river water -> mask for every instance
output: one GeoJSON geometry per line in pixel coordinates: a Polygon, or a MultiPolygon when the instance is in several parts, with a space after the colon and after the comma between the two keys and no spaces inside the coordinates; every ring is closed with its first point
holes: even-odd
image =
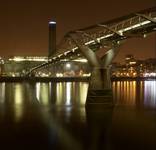
{"type": "Polygon", "coordinates": [[[88,82],[69,82],[45,83],[41,82],[33,83],[24,82],[8,83],[0,83],[0,149],[5,150],[9,149],[22,150],[51,150],[49,149],[59,150],[117,150],[115,149],[124,150],[140,149],[155,150],[156,148],[156,81],[117,81],[112,82],[112,86],[115,104],[114,108],[109,108],[101,106],[92,107],[92,108],[85,107],[85,103],[87,94],[88,86],[88,82]]]}

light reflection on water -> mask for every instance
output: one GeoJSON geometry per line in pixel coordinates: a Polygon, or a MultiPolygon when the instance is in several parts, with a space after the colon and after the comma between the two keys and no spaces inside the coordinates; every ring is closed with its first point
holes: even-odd
{"type": "Polygon", "coordinates": [[[144,104],[145,106],[156,107],[156,81],[145,81],[144,85],[145,83],[144,92],[144,104]]]}
{"type": "Polygon", "coordinates": [[[113,91],[115,102],[118,105],[135,105],[136,99],[136,81],[116,81],[118,82],[113,82],[113,91]]]}
{"type": "Polygon", "coordinates": [[[138,106],[151,107],[155,108],[156,106],[156,81],[114,81],[112,84],[114,98],[116,105],[127,105],[138,106]]]}
{"type": "Polygon", "coordinates": [[[52,96],[50,92],[52,92],[50,90],[51,86],[50,88],[49,84],[45,83],[36,83],[36,87],[35,91],[36,97],[39,102],[40,103],[44,105],[48,105],[50,100],[50,96],[52,96]]]}
{"type": "Polygon", "coordinates": [[[18,122],[22,117],[24,109],[23,110],[24,97],[23,93],[26,92],[24,90],[24,86],[22,84],[16,83],[18,84],[14,84],[13,90],[14,94],[14,99],[13,97],[14,101],[14,106],[15,110],[14,108],[15,121],[18,122]]]}
{"type": "Polygon", "coordinates": [[[88,87],[88,83],[74,82],[60,82],[55,84],[53,83],[36,83],[35,90],[37,100],[41,103],[39,104],[46,105],[52,104],[59,105],[63,105],[67,106],[74,105],[85,105],[85,102],[87,94],[88,87]]]}
{"type": "MultiPolygon", "coordinates": [[[[72,114],[73,108],[79,108],[78,113],[85,118],[85,108],[84,106],[86,101],[88,86],[88,82],[73,82],[43,83],[37,82],[39,83],[0,83],[0,108],[3,115],[5,110],[3,106],[12,105],[14,109],[8,111],[13,111],[12,114],[17,122],[21,119],[24,113],[27,106],[36,103],[47,108],[50,108],[58,106],[64,107],[64,113],[68,118],[72,114]],[[82,106],[81,108],[78,106],[82,106]]],[[[118,81],[112,83],[113,94],[116,105],[123,105],[143,107],[152,108],[156,108],[156,81],[118,81]]],[[[56,115],[61,115],[62,112],[57,111],[56,115]]]]}
{"type": "MultiPolygon", "coordinates": [[[[0,104],[9,103],[14,103],[15,106],[23,105],[25,103],[34,99],[39,102],[39,104],[46,106],[58,105],[59,106],[63,105],[66,106],[71,106],[75,105],[84,106],[86,100],[88,87],[88,83],[86,82],[66,82],[50,83],[52,82],[46,83],[42,83],[38,82],[38,83],[31,84],[27,83],[0,83],[0,104]]],[[[113,94],[116,105],[143,105],[149,107],[156,107],[156,81],[114,81],[112,84],[113,94]]]]}
{"type": "Polygon", "coordinates": [[[88,83],[86,82],[66,82],[50,83],[52,82],[46,83],[42,83],[38,82],[35,86],[35,92],[36,98],[40,105],[45,106],[45,107],[53,110],[55,117],[63,120],[65,119],[67,122],[69,121],[71,117],[78,116],[81,120],[83,123],[86,119],[85,120],[86,116],[85,107],[84,107],[87,95],[88,85],[88,83]]]}
{"type": "MultiPolygon", "coordinates": [[[[22,116],[29,105],[31,106],[34,102],[49,109],[58,106],[64,107],[64,113],[67,118],[71,115],[73,111],[73,107],[76,108],[80,108],[76,111],[85,119],[85,108],[84,106],[86,101],[88,86],[88,82],[72,82],[44,83],[40,82],[36,83],[29,83],[23,82],[25,83],[0,83],[0,105],[1,109],[0,110],[4,115],[5,107],[2,106],[12,105],[14,109],[8,111],[12,111],[11,115],[12,114],[17,122],[22,118],[22,116]]],[[[116,105],[123,105],[143,107],[152,108],[156,108],[156,81],[117,81],[112,83],[112,87],[114,98],[116,105]]],[[[60,116],[62,112],[60,112],[58,107],[56,115],[60,116]]]]}
{"type": "MultiPolygon", "coordinates": [[[[56,105],[72,106],[73,105],[85,105],[86,97],[87,97],[88,83],[86,82],[66,82],[50,83],[52,82],[46,83],[42,83],[38,82],[31,85],[32,84],[26,83],[0,83],[0,104],[7,103],[14,103],[15,106],[22,105],[26,102],[26,98],[27,99],[27,103],[31,99],[36,99],[40,104],[45,106],[56,105]]],[[[149,107],[156,107],[156,81],[114,81],[112,84],[113,94],[116,105],[143,105],[149,107]]]]}
{"type": "Polygon", "coordinates": [[[1,83],[0,86],[0,104],[3,103],[4,103],[5,99],[5,83],[1,83]]]}

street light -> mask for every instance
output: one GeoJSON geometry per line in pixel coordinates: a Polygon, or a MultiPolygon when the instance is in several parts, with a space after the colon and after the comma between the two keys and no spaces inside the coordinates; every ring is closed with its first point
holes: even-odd
{"type": "Polygon", "coordinates": [[[69,69],[71,66],[70,62],[69,64],[68,62],[66,65],[66,69],[67,67],[69,69]]]}

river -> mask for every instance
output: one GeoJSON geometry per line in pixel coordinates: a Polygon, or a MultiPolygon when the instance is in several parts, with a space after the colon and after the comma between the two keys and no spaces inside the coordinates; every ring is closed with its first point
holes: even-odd
{"type": "Polygon", "coordinates": [[[139,149],[156,150],[156,81],[112,81],[113,97],[115,105],[114,108],[109,108],[101,106],[97,106],[94,108],[86,108],[85,105],[88,87],[88,82],[68,82],[46,83],[42,82],[32,83],[24,82],[6,83],[4,82],[0,83],[0,148],[6,150],[8,149],[23,150],[33,149],[38,150],[48,150],[52,149],[57,150],[115,150],[126,150],[139,149]]]}

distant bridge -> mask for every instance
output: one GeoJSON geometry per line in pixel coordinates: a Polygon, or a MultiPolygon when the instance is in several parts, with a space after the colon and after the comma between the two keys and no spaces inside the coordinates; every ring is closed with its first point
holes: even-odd
{"type": "Polygon", "coordinates": [[[92,67],[92,72],[89,85],[89,90],[88,97],[90,97],[91,101],[94,96],[98,96],[104,98],[102,92],[105,96],[105,92],[112,88],[111,87],[109,73],[109,66],[116,55],[119,49],[121,44],[125,41],[130,38],[137,37],[146,37],[147,34],[156,31],[156,7],[148,9],[139,12],[130,14],[116,19],[105,22],[100,23],[89,27],[68,32],[63,38],[59,45],[57,47],[56,53],[51,57],[50,57],[48,62],[42,64],[30,69],[29,74],[38,69],[61,60],[63,59],[67,59],[71,60],[80,57],[85,57],[88,61],[88,62],[92,67]],[[106,53],[101,56],[97,56],[97,51],[107,50],[106,53]]]}

